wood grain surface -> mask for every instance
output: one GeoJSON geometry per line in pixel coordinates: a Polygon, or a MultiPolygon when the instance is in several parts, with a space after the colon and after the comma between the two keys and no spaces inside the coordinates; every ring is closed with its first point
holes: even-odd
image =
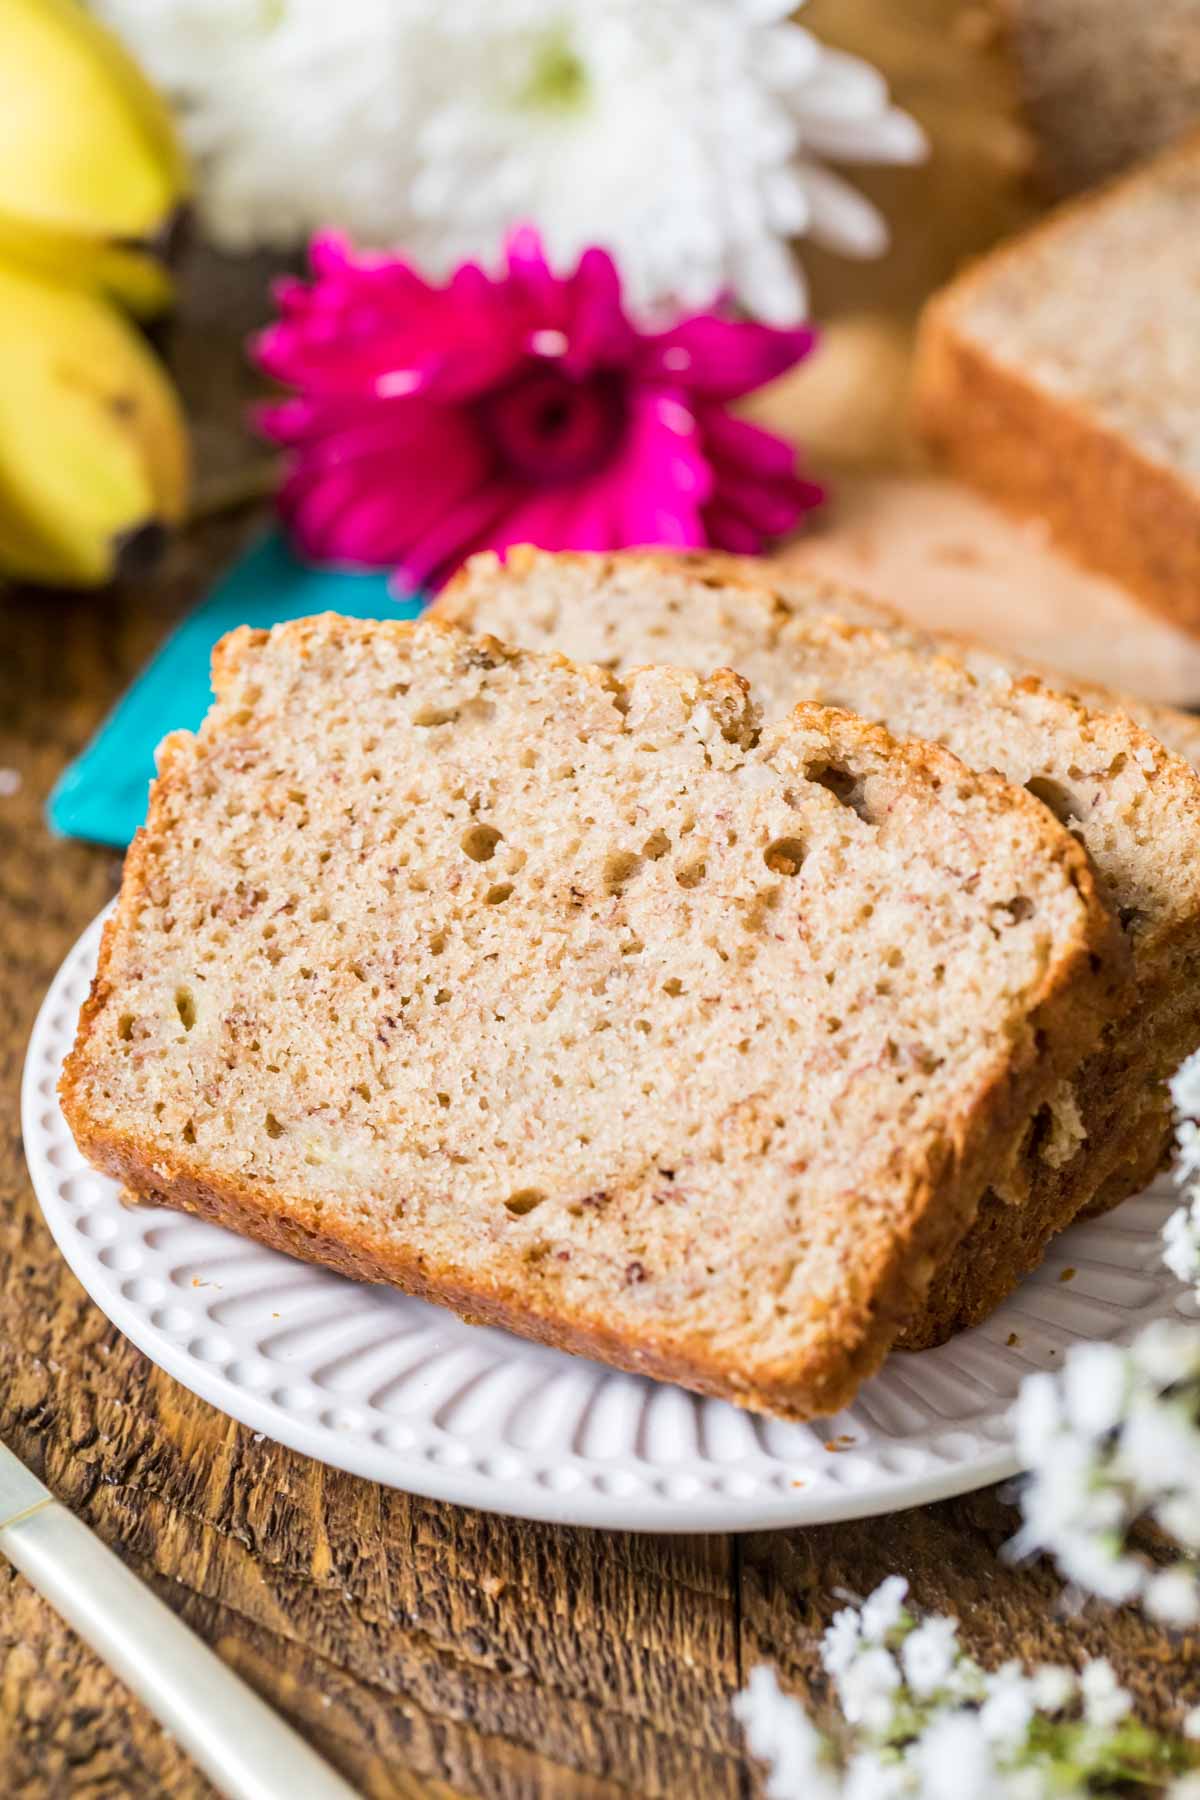
{"type": "MultiPolygon", "coordinates": [[[[222,509],[190,526],[152,579],[98,596],[0,595],[0,768],[17,771],[21,786],[0,803],[0,1433],[71,1507],[368,1796],[486,1796],[490,1800],[616,1800],[619,1795],[744,1799],[760,1790],[730,1716],[730,1699],[758,1660],[775,1660],[791,1685],[822,1703],[816,1638],[845,1590],[863,1594],[893,1569],[909,1576],[917,1606],[959,1612],[968,1644],[986,1661],[1108,1652],[1149,1720],[1169,1725],[1200,1698],[1200,1643],[1153,1631],[1133,1613],[1070,1615],[1048,1569],[1014,1570],[997,1559],[1015,1516],[997,1491],[870,1523],[734,1538],[645,1538],[523,1524],[407,1497],[314,1464],[232,1423],[148,1364],[90,1304],[58,1256],[29,1189],[18,1128],[18,1076],[37,1005],[71,941],[115,889],[120,867],[112,853],[50,837],[41,810],[50,785],[157,643],[262,520],[255,508],[229,508],[230,495],[255,484],[260,459],[240,428],[247,387],[236,344],[262,296],[262,270],[201,260],[186,282],[184,310],[166,345],[196,420],[203,503],[222,509]]],[[[196,1800],[211,1792],[182,1755],[17,1575],[0,1563],[0,1790],[5,1796],[196,1800]]],[[[1011,224],[1028,203],[1006,185],[1020,173],[1019,139],[1004,121],[995,66],[979,28],[946,31],[950,0],[914,0],[909,11],[928,53],[895,29],[895,0],[845,0],[839,29],[849,43],[884,41],[898,75],[976,160],[945,175],[961,227],[955,244],[921,226],[919,254],[902,228],[895,316],[976,236],[1011,224]],[[979,163],[1000,172],[974,213],[963,196],[980,191],[979,163]]],[[[916,178],[907,173],[877,178],[904,216],[903,189],[916,178]]],[[[855,270],[846,304],[858,307],[870,284],[855,270]]]]}

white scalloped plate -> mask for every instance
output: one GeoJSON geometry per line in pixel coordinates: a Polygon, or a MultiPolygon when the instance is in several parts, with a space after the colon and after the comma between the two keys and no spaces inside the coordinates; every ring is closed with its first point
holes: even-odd
{"type": "Polygon", "coordinates": [[[1174,1199],[1167,1183],[1061,1238],[1040,1271],[984,1326],[921,1356],[894,1355],[848,1411],[810,1427],[780,1423],[483,1328],[392,1290],[353,1283],[173,1211],[123,1205],[116,1185],[89,1169],[75,1147],[56,1100],[56,1081],[96,961],[102,917],[80,939],[54,980],[30,1040],[23,1089],[23,1131],[29,1166],[45,1217],[71,1269],[106,1315],[149,1357],[192,1390],[245,1424],[323,1462],[423,1495],[531,1518],[619,1529],[711,1531],[822,1522],[896,1510],[988,1484],[1016,1470],[1007,1412],[1024,1373],[1058,1365],[1068,1344],[1083,1338],[1126,1338],[1150,1318],[1197,1309],[1161,1265],[1158,1233],[1174,1199]]]}

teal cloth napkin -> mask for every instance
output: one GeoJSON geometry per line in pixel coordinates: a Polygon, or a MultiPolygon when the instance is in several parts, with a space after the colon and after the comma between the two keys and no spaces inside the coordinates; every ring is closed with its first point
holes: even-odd
{"type": "Polygon", "coordinates": [[[61,834],[124,848],[144,820],[156,745],[172,729],[198,727],[210,702],[209,662],[212,647],[225,632],[244,623],[258,628],[328,610],[360,618],[414,618],[424,601],[394,599],[382,574],[356,574],[313,568],[295,559],[280,534],[273,534],[255,544],[167,640],[113,710],[81,755],[64,771],[48,799],[47,813],[51,827],[61,834]]]}

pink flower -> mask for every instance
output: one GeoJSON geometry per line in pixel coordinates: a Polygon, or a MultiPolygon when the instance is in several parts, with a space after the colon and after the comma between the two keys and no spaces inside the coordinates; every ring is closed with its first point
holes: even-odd
{"type": "Polygon", "coordinates": [[[438,585],[470,552],[528,542],[547,548],[599,549],[648,544],[758,552],[765,538],[789,531],[823,496],[797,473],[795,451],[785,441],[731,414],[728,405],[795,365],[814,345],[810,328],[781,330],[707,312],[651,334],[637,330],[623,311],[617,268],[604,250],[589,248],[568,277],[552,274],[535,231],[524,228],[507,242],[507,269],[495,278],[468,262],[437,288],[399,257],[353,253],[338,237],[322,235],[311,246],[312,280],[289,279],[277,291],[280,315],[254,346],[260,366],[296,394],[259,412],[260,428],[291,453],[279,506],[301,552],[319,561],[396,568],[403,585],[438,585]]]}

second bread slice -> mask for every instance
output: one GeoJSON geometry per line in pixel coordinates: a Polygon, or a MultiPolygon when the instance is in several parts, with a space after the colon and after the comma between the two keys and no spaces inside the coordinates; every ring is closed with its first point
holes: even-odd
{"type": "Polygon", "coordinates": [[[622,679],[436,627],[374,626],[329,617],[227,639],[216,660],[217,702],[199,735],[169,740],[61,1092],[84,1153],[142,1196],[199,1212],[300,1255],[401,1286],[531,1336],[765,1409],[805,1417],[841,1405],[879,1363],[1036,1105],[1094,1039],[1124,956],[1083,852],[1034,801],[933,746],[906,745],[846,714],[810,705],[761,735],[741,681],[653,669],[622,679]]]}
{"type": "Polygon", "coordinates": [[[1035,795],[1077,834],[1089,851],[1126,926],[1138,985],[1113,1020],[1101,1046],[1033,1128],[1018,1164],[996,1177],[975,1228],[933,1283],[928,1306],[906,1339],[915,1348],[981,1320],[1039,1260],[1049,1239],[1088,1204],[1117,1201],[1150,1178],[1171,1132],[1164,1080],[1200,1039],[1200,777],[1127,716],[1122,699],[1093,690],[1104,711],[1047,687],[982,650],[963,645],[955,656],[854,592],[717,557],[548,555],[522,547],[501,567],[492,556],[473,560],[439,600],[437,612],[474,629],[626,668],[646,661],[735,668],[747,677],[769,720],[804,699],[838,703],[903,735],[941,741],[974,767],[997,769],[1035,795]]]}

